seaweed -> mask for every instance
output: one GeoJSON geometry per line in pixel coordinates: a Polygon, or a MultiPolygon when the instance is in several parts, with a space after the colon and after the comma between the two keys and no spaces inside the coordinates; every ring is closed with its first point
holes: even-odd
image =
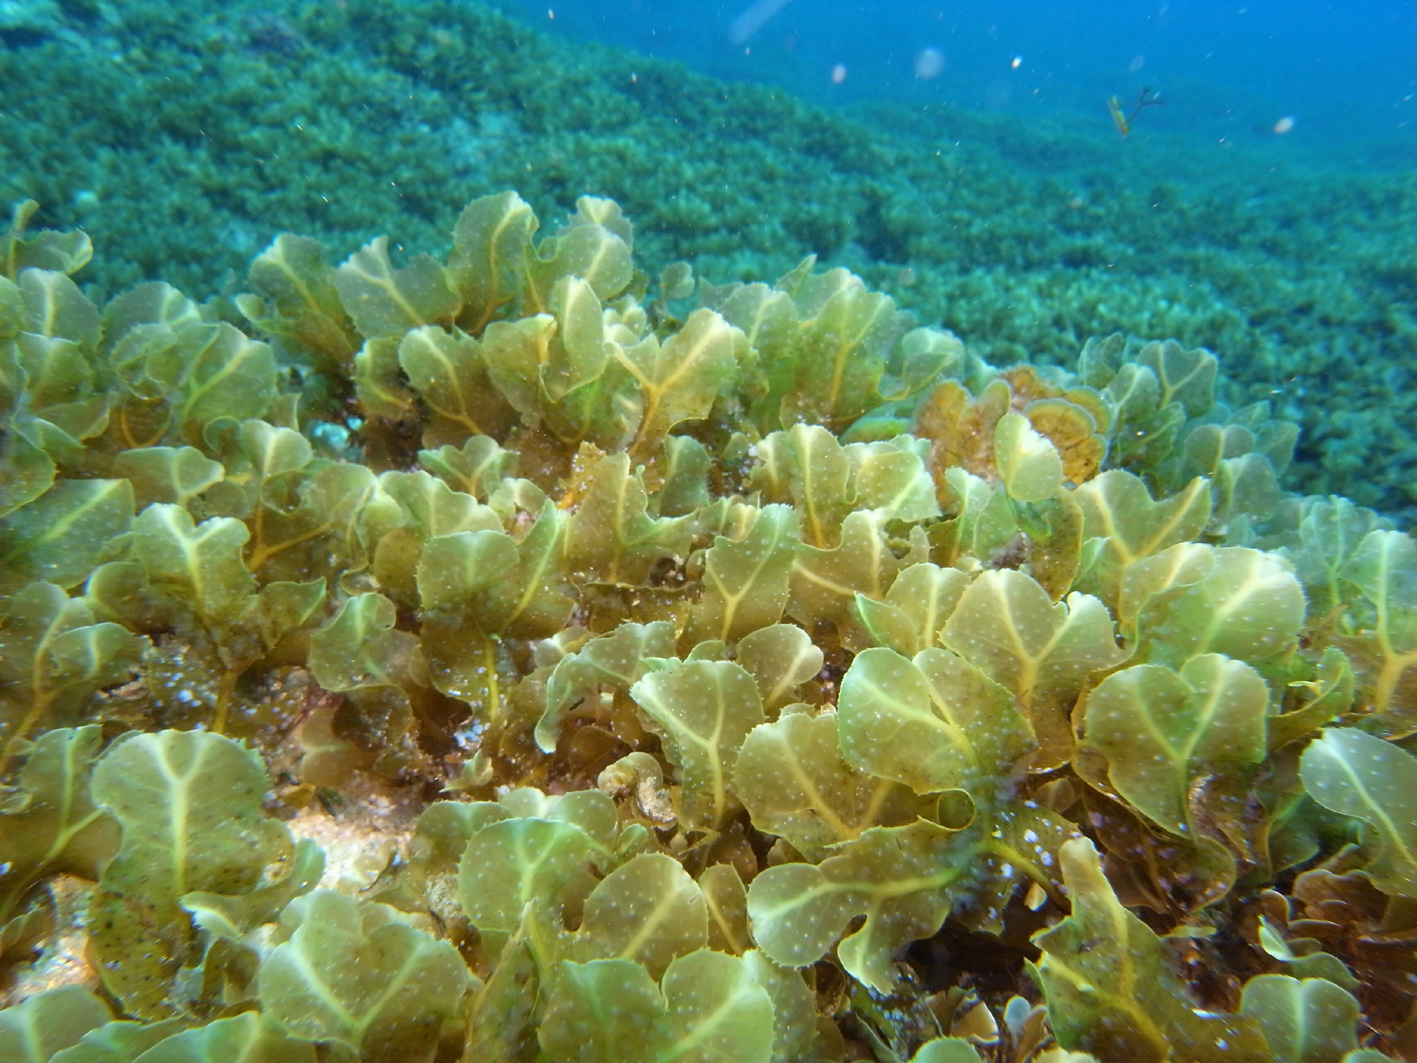
{"type": "Polygon", "coordinates": [[[314,242],[283,235],[254,263],[243,296],[199,305],[160,283],[96,303],[69,278],[88,258],[81,234],[13,237],[0,302],[5,437],[0,685],[0,945],[10,973],[42,971],[61,934],[82,933],[95,963],[85,982],[18,995],[0,1014],[0,1049],[21,1059],[163,1061],[203,1059],[740,1061],[1178,1059],[1359,1061],[1400,1049],[1411,1025],[1415,677],[1413,540],[1343,499],[1298,497],[1281,488],[1295,433],[1262,405],[1233,410],[1217,400],[1219,359],[1170,341],[1090,340],[1073,368],[993,367],[840,269],[817,274],[810,259],[776,283],[693,289],[688,269],[666,270],[658,300],[634,264],[634,230],[613,202],[589,198],[551,235],[513,192],[469,204],[445,262],[425,254],[396,266],[381,238],[334,267],[314,242]],[[320,845],[285,820],[370,787],[421,810],[405,849],[365,822],[384,860],[361,876],[327,874],[320,845]],[[64,882],[88,898],[69,926],[51,892],[64,882]]]}

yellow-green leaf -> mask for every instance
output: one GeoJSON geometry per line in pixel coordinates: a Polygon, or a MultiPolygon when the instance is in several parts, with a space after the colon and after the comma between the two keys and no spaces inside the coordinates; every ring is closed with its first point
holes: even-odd
{"type": "Polygon", "coordinates": [[[1010,498],[1023,503],[1037,503],[1052,497],[1061,485],[1063,478],[1063,464],[1061,456],[1051,442],[1033,428],[1027,417],[1016,413],[1007,413],[995,425],[994,446],[995,461],[1003,484],[1010,498]]]}
{"type": "Polygon", "coordinates": [[[462,444],[469,435],[503,436],[515,418],[515,412],[492,384],[479,342],[470,336],[434,326],[425,326],[407,332],[399,343],[398,360],[410,384],[426,403],[435,418],[425,429],[424,442],[431,447],[445,443],[462,444]]]}
{"type": "Polygon", "coordinates": [[[1119,902],[1101,869],[1097,852],[1088,839],[1065,842],[1061,851],[1063,875],[1072,905],[1070,916],[1033,939],[1043,953],[1037,967],[1055,1037],[1063,1048],[1090,1053],[1103,1063],[1159,1063],[1179,1059],[1205,1063],[1264,1063],[1270,1058],[1256,1022],[1241,1016],[1202,1012],[1190,995],[1162,938],[1119,902]]]}
{"type": "Polygon", "coordinates": [[[133,522],[133,547],[136,557],[145,566],[150,582],[215,628],[238,621],[253,599],[257,583],[247,568],[241,552],[250,535],[245,523],[231,518],[213,517],[196,526],[190,514],[178,504],[159,503],[148,506],[133,522]]]}
{"type": "Polygon", "coordinates": [[[450,322],[460,306],[460,298],[451,287],[442,266],[428,255],[415,256],[402,270],[392,266],[387,250],[388,238],[380,235],[353,255],[336,270],[334,285],[359,334],[367,338],[398,336],[419,326],[450,322]]]}
{"type": "Polygon", "coordinates": [[[1266,727],[1269,691],[1262,677],[1250,665],[1215,654],[1206,654],[1189,659],[1178,672],[1152,663],[1132,666],[1108,676],[1087,696],[1084,746],[1102,753],[1108,761],[1108,778],[1119,793],[1138,811],[1169,832],[1191,838],[1196,835],[1188,810],[1192,790],[1201,780],[1214,784],[1228,778],[1242,778],[1246,766],[1261,763],[1267,754],[1266,727]]]}
{"type": "Polygon", "coordinates": [[[798,519],[792,507],[774,503],[757,510],[745,535],[740,540],[718,535],[705,554],[704,590],[691,615],[690,640],[696,642],[711,638],[733,641],[778,622],[788,601],[788,585],[797,543],[798,519]]]}
{"type": "Polygon", "coordinates": [[[468,971],[453,946],[403,922],[395,910],[321,888],[290,903],[280,920],[290,938],[277,945],[261,965],[258,990],[263,1012],[299,1040],[334,1042],[370,1060],[432,1057],[444,1022],[456,1016],[469,982],[468,971]]]}
{"type": "Polygon", "coordinates": [[[1305,749],[1301,762],[1301,774],[1305,790],[1318,803],[1337,812],[1369,824],[1369,863],[1366,870],[1382,891],[1401,896],[1417,897],[1417,757],[1389,742],[1353,728],[1329,728],[1305,749]]]}
{"type": "Polygon", "coordinates": [[[461,295],[462,305],[458,324],[476,336],[507,307],[519,299],[524,285],[528,257],[531,252],[531,236],[537,228],[537,221],[530,207],[513,191],[476,199],[465,207],[455,225],[452,250],[447,264],[447,276],[461,295]]]}
{"type": "Polygon", "coordinates": [[[1240,1012],[1258,1023],[1276,1063],[1339,1063],[1346,1053],[1358,1049],[1357,1028],[1360,1018],[1359,1002],[1343,988],[1322,978],[1297,979],[1284,974],[1265,974],[1251,978],[1244,987],[1240,1012]]]}
{"type": "Polygon", "coordinates": [[[111,747],[95,766],[91,787],[94,803],[110,811],[122,828],[122,849],[104,871],[89,910],[89,929],[106,988],[123,1002],[126,1010],[147,1019],[168,1017],[178,1009],[167,994],[179,969],[197,962],[195,930],[179,899],[193,891],[240,895],[255,888],[269,865],[289,861],[293,845],[286,826],[266,816],[262,806],[268,781],[260,754],[229,739],[200,731],[166,731],[154,734],[135,734],[111,747]]]}
{"type": "Polygon", "coordinates": [[[913,822],[923,809],[909,789],[891,780],[869,775],[844,759],[837,745],[837,713],[826,711],[814,717],[801,712],[788,713],[774,722],[761,724],[748,735],[739,752],[733,775],[734,790],[748,811],[756,828],[785,838],[811,861],[826,857],[830,846],[859,837],[865,830],[875,826],[899,826],[913,822]]]}
{"type": "Polygon", "coordinates": [[[643,853],[632,858],[603,879],[586,898],[581,927],[574,937],[573,951],[576,959],[630,959],[644,965],[653,976],[661,976],[674,960],[705,946],[708,932],[707,913],[703,895],[694,881],[675,859],[658,853],[643,853]]]}
{"type": "Polygon", "coordinates": [[[924,651],[912,660],[886,648],[871,648],[857,655],[842,682],[838,703],[841,750],[847,761],[874,775],[900,782],[921,794],[960,789],[974,792],[984,801],[993,779],[1006,775],[1035,745],[1027,724],[1014,705],[1009,692],[956,655],[935,647],[924,651]]]}
{"type": "Polygon", "coordinates": [[[1118,614],[1124,635],[1138,644],[1145,659],[1175,667],[1196,654],[1217,653],[1258,664],[1292,648],[1304,621],[1305,601],[1301,586],[1286,561],[1277,555],[1247,548],[1218,548],[1198,543],[1182,543],[1130,565],[1123,578],[1118,614]]]}
{"type": "Polygon", "coordinates": [[[1080,486],[1072,493],[1083,513],[1085,538],[1103,540],[1098,559],[1094,562],[1088,580],[1104,600],[1115,607],[1124,571],[1133,563],[1179,543],[1196,539],[1211,519],[1211,501],[1207,481],[1197,476],[1176,494],[1155,502],[1143,481],[1127,471],[1112,468],[1080,486]]]}
{"type": "Polygon", "coordinates": [[[353,326],[340,301],[335,284],[335,271],[324,259],[324,250],[317,240],[281,233],[252,263],[247,280],[259,295],[237,296],[237,305],[250,321],[264,332],[289,338],[314,353],[326,371],[347,368],[357,345],[353,326]],[[266,307],[266,299],[273,303],[273,312],[266,307]]]}
{"type": "Polygon", "coordinates": [[[721,824],[731,805],[731,774],[739,748],[750,731],[765,720],[757,684],[747,671],[733,662],[693,661],[646,673],[630,690],[630,694],[664,737],[666,756],[679,767],[682,778],[682,818],[690,825],[712,828],[721,824]]]}
{"type": "Polygon", "coordinates": [[[643,411],[633,447],[646,454],[680,422],[704,418],[731,376],[747,345],[741,333],[713,310],[701,309],[691,314],[681,330],[664,341],[619,349],[618,357],[639,385],[643,411]]]}
{"type": "Polygon", "coordinates": [[[44,580],[68,589],[83,581],[111,541],[127,531],[134,512],[134,491],[127,479],[90,479],[58,481],[36,500],[0,519],[0,593],[9,593],[33,580],[44,580]]]}
{"type": "Polygon", "coordinates": [[[945,844],[950,832],[924,819],[907,826],[874,828],[842,846],[819,865],[792,863],[768,868],[756,877],[749,888],[748,903],[754,939],[767,956],[783,966],[800,967],[814,963],[831,948],[855,916],[865,915],[865,924],[842,939],[837,954],[849,974],[880,992],[888,992],[896,977],[892,962],[898,948],[936,932],[951,908],[948,886],[968,872],[946,859],[945,844]]]}

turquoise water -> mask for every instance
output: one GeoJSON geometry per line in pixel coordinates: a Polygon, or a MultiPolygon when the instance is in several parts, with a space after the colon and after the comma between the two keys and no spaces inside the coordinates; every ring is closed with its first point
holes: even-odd
{"type": "Polygon", "coordinates": [[[712,76],[784,85],[820,104],[869,99],[911,103],[939,101],[1027,118],[1066,113],[1105,118],[1104,99],[1114,92],[1129,100],[1147,86],[1157,87],[1169,104],[1165,112],[1147,113],[1147,127],[1217,137],[1263,137],[1284,117],[1293,119],[1293,140],[1313,143],[1378,138],[1413,147],[1417,138],[1417,6],[1409,2],[1146,0],[968,2],[840,2],[836,0],[770,0],[707,4],[684,0],[624,3],[502,1],[503,10],[576,39],[587,37],[685,63],[712,76]]]}

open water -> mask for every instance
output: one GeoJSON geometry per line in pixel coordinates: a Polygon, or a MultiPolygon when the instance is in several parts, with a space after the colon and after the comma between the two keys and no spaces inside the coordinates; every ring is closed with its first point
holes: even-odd
{"type": "Polygon", "coordinates": [[[1143,88],[1153,88],[1166,101],[1166,111],[1147,112],[1144,127],[1220,139],[1266,136],[1287,117],[1286,136],[1329,148],[1361,136],[1417,145],[1417,4],[1407,0],[1015,0],[924,2],[913,0],[736,0],[732,3],[656,0],[607,3],[594,0],[504,0],[503,8],[532,23],[683,62],[713,76],[785,85],[821,104],[866,99],[918,102],[942,100],[962,106],[1004,112],[1024,120],[1044,115],[1091,117],[1107,132],[1106,98],[1115,93],[1129,109],[1143,88]]]}

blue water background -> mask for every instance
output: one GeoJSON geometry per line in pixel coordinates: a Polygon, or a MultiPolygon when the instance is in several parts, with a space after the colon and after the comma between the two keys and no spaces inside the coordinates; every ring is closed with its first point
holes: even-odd
{"type": "Polygon", "coordinates": [[[717,77],[782,85],[817,104],[863,100],[938,101],[1057,122],[1110,125],[1104,101],[1114,93],[1127,105],[1147,86],[1159,92],[1167,106],[1146,109],[1136,128],[1230,141],[1274,137],[1277,122],[1294,119],[1285,139],[1319,152],[1363,140],[1417,148],[1417,0],[1231,0],[1098,0],[1064,3],[1042,0],[860,3],[847,0],[792,0],[739,47],[730,43],[730,27],[749,2],[713,3],[678,0],[500,0],[503,9],[555,33],[587,37],[680,62],[717,77]],[[945,59],[938,77],[916,77],[916,59],[929,48],[945,59]]]}

